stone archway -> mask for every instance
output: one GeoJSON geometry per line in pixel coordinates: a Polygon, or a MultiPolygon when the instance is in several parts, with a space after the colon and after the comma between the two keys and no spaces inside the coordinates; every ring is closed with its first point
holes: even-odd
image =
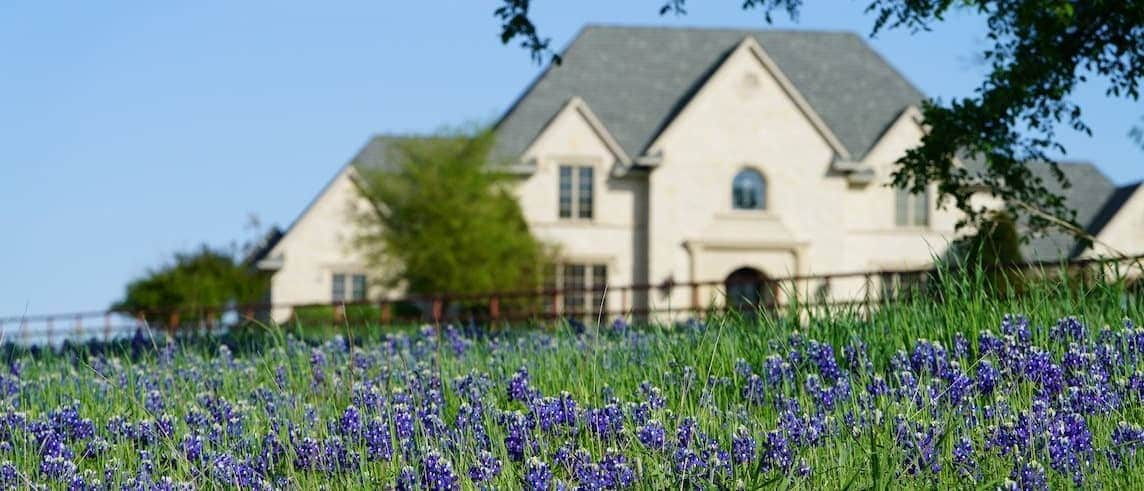
{"type": "Polygon", "coordinates": [[[751,312],[762,309],[771,310],[775,308],[777,295],[775,282],[770,279],[762,272],[757,269],[749,267],[740,267],[727,276],[724,282],[726,297],[726,306],[731,309],[743,312],[751,312]]]}

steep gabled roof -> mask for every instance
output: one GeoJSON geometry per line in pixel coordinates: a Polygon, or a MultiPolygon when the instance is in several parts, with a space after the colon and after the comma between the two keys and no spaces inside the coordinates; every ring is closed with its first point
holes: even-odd
{"type": "Polygon", "coordinates": [[[639,156],[728,55],[747,37],[753,37],[855,159],[861,159],[906,106],[918,104],[925,97],[859,36],[850,32],[667,28],[600,26],[587,26],[563,53],[563,64],[550,66],[504,115],[497,125],[498,143],[496,154],[503,158],[519,157],[551,116],[572,97],[581,97],[596,113],[602,123],[629,155],[639,156]]]}

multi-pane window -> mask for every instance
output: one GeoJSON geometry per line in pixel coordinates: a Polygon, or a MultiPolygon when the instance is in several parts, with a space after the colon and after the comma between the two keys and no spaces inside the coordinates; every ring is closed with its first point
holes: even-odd
{"type": "Polygon", "coordinates": [[[341,302],[346,300],[346,274],[336,273],[332,277],[332,302],[341,302]]]}
{"type": "Polygon", "coordinates": [[[575,313],[580,313],[584,312],[585,302],[585,277],[586,269],[584,265],[580,264],[566,264],[563,268],[564,308],[566,312],[575,313]]]}
{"type": "Polygon", "coordinates": [[[366,300],[368,288],[366,275],[362,274],[355,274],[333,273],[331,281],[331,297],[333,302],[358,301],[366,300]]]}
{"type": "Polygon", "coordinates": [[[593,218],[594,199],[594,168],[590,166],[569,166],[565,165],[559,167],[558,200],[558,212],[560,218],[574,218],[589,219],[593,218]]]}
{"type": "Polygon", "coordinates": [[[735,176],[732,183],[732,204],[734,209],[745,209],[749,210],[765,208],[765,180],[759,172],[751,169],[744,169],[735,176]]]}
{"type": "Polygon", "coordinates": [[[561,289],[563,312],[570,314],[590,314],[605,307],[605,293],[608,279],[607,274],[607,265],[601,264],[565,263],[554,269],[554,273],[560,276],[551,278],[551,283],[560,285],[561,289]]]}
{"type": "Polygon", "coordinates": [[[911,193],[907,189],[895,188],[895,224],[899,226],[927,226],[929,223],[929,193],[928,189],[922,193],[917,194],[911,193]]]}
{"type": "Polygon", "coordinates": [[[366,276],[362,274],[356,274],[352,276],[352,287],[351,292],[353,301],[362,301],[366,299],[367,295],[367,285],[366,276]]]}

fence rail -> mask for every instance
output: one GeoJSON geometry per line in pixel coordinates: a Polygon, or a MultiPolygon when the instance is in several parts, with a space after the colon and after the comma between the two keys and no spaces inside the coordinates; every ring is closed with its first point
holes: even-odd
{"type": "MultiPolygon", "coordinates": [[[[745,308],[760,312],[797,305],[801,308],[850,307],[869,310],[920,291],[937,278],[938,271],[932,268],[914,268],[847,272],[813,275],[795,275],[742,282],[715,281],[645,283],[615,286],[585,286],[581,288],[549,288],[481,293],[415,295],[359,302],[227,305],[193,308],[176,307],[135,312],[96,311],[0,317],[0,344],[7,342],[23,344],[54,344],[59,341],[109,340],[131,334],[143,326],[174,332],[190,330],[207,333],[220,332],[249,322],[282,319],[360,326],[418,322],[542,322],[565,318],[607,321],[617,318],[640,319],[669,319],[677,315],[700,316],[711,312],[745,308]],[[752,287],[753,298],[730,298],[727,292],[737,287],[752,287]],[[849,290],[837,291],[834,285],[849,285],[849,290]]],[[[1089,259],[1067,262],[1042,261],[1000,265],[988,269],[1017,271],[1027,276],[1056,274],[1083,282],[1128,279],[1137,283],[1144,274],[1144,254],[1130,257],[1089,259]]]]}

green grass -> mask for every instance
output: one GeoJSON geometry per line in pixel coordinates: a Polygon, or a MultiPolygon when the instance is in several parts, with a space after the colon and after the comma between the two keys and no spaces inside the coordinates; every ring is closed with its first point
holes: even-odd
{"type": "MultiPolygon", "coordinates": [[[[479,395],[487,410],[480,418],[491,442],[490,451],[505,464],[491,488],[523,487],[527,463],[512,462],[503,442],[508,430],[496,420],[498,411],[528,411],[528,404],[508,399],[507,388],[513,373],[526,368],[532,388],[551,398],[566,392],[582,409],[603,407],[614,396],[627,416],[620,437],[602,441],[582,423],[553,432],[536,431],[537,456],[553,467],[556,479],[572,483],[574,476],[551,457],[564,444],[582,448],[598,460],[614,447],[636,473],[636,489],[754,487],[803,489],[996,488],[1009,478],[1017,462],[1037,461],[1049,469],[1048,451],[1031,447],[1007,453],[983,448],[993,423],[970,424],[971,416],[983,421],[984,406],[1007,407],[1016,415],[1032,407],[1036,383],[1018,377],[993,395],[977,394],[960,407],[885,397],[865,406],[859,399],[875,372],[891,380],[894,354],[913,351],[919,340],[935,341],[951,351],[959,332],[972,346],[957,367],[972,377],[981,358],[976,341],[985,330],[997,335],[1004,314],[1023,314],[1033,322],[1031,345],[1045,348],[1058,364],[1069,345],[1051,339],[1047,328],[1063,317],[1075,316],[1087,326],[1090,339],[1105,327],[1120,333],[1126,319],[1141,320],[1141,301],[1118,282],[1081,287],[1057,280],[1029,284],[1020,297],[994,298],[978,278],[947,277],[934,295],[865,312],[856,309],[792,310],[772,316],[715,316],[702,327],[644,326],[623,334],[591,328],[579,335],[563,324],[543,331],[502,327],[493,338],[465,339],[463,353],[455,352],[448,335],[425,336],[408,326],[398,329],[361,324],[311,331],[300,325],[236,334],[222,341],[206,339],[144,339],[111,347],[81,347],[61,353],[8,351],[7,359],[22,364],[22,376],[5,375],[5,385],[18,380],[18,389],[3,399],[5,417],[21,414],[29,421],[44,419],[48,411],[73,405],[111,445],[103,454],[81,457],[88,440],[69,441],[79,476],[102,479],[105,469],[117,469],[111,480],[124,485],[145,466],[139,450],[150,451],[153,478],[164,476],[202,488],[235,485],[234,474],[212,474],[211,465],[187,459],[182,444],[187,435],[222,435],[207,451],[242,458],[255,455],[268,434],[286,449],[265,471],[266,481],[303,489],[390,486],[403,465],[417,468],[429,447],[440,451],[451,464],[463,489],[476,487],[465,474],[477,457],[478,438],[468,429],[449,436],[430,436],[420,423],[409,456],[397,450],[389,460],[365,461],[363,443],[346,441],[358,467],[342,472],[300,470],[293,464],[304,436],[321,441],[331,436],[327,423],[337,420],[360,393],[374,391],[392,401],[379,414],[391,426],[394,393],[410,393],[415,407],[433,399],[424,388],[440,381],[441,401],[431,410],[450,427],[468,400],[453,392],[462,377],[480,375],[491,385],[479,395]],[[640,443],[631,405],[645,400],[640,387],[645,381],[660,390],[667,407],[651,410],[651,417],[665,424],[669,442],[684,416],[695,419],[699,429],[727,450],[738,427],[752,435],[762,449],[768,431],[780,428],[781,412],[773,400],[778,392],[796,400],[809,417],[817,407],[805,381],[818,370],[809,360],[792,367],[797,379],[767,391],[764,404],[750,404],[743,395],[744,379],[735,366],[742,359],[760,374],[767,356],[805,349],[811,338],[832,345],[839,366],[847,367],[841,347],[864,341],[873,372],[850,370],[852,396],[824,415],[829,428],[823,444],[796,448],[794,463],[804,458],[812,472],[806,477],[756,464],[732,466],[726,474],[685,480],[676,470],[673,453],[653,451],[640,443]],[[913,424],[940,428],[934,449],[943,469],[908,472],[915,455],[896,438],[895,416],[913,424]],[[155,420],[165,413],[175,421],[175,436],[146,443],[115,436],[109,425],[118,416],[132,423],[155,420]],[[232,406],[242,427],[229,434],[224,423],[199,427],[184,422],[187,414],[210,413],[209,400],[221,400],[232,406]],[[966,476],[953,463],[954,446],[962,436],[973,442],[976,472],[966,476]],[[325,355],[324,380],[315,383],[313,354],[325,355]],[[146,401],[155,390],[165,407],[149,412],[146,401]],[[846,424],[847,412],[872,424],[846,424]]],[[[1085,485],[1119,489],[1144,488],[1139,458],[1132,455],[1116,468],[1101,451],[1114,450],[1109,439],[1118,422],[1141,424],[1144,414],[1139,395],[1126,390],[1120,404],[1111,411],[1083,415],[1097,451],[1085,469],[1085,485]]],[[[0,453],[21,474],[15,488],[41,482],[63,489],[40,471],[42,444],[29,429],[5,423],[0,439],[11,444],[0,453]]],[[[1141,358],[1116,369],[1112,386],[1144,368],[1141,358]]],[[[1073,486],[1068,476],[1050,469],[1047,476],[1053,488],[1073,486]]],[[[932,382],[944,392],[949,384],[921,373],[921,388],[932,382]]]]}

